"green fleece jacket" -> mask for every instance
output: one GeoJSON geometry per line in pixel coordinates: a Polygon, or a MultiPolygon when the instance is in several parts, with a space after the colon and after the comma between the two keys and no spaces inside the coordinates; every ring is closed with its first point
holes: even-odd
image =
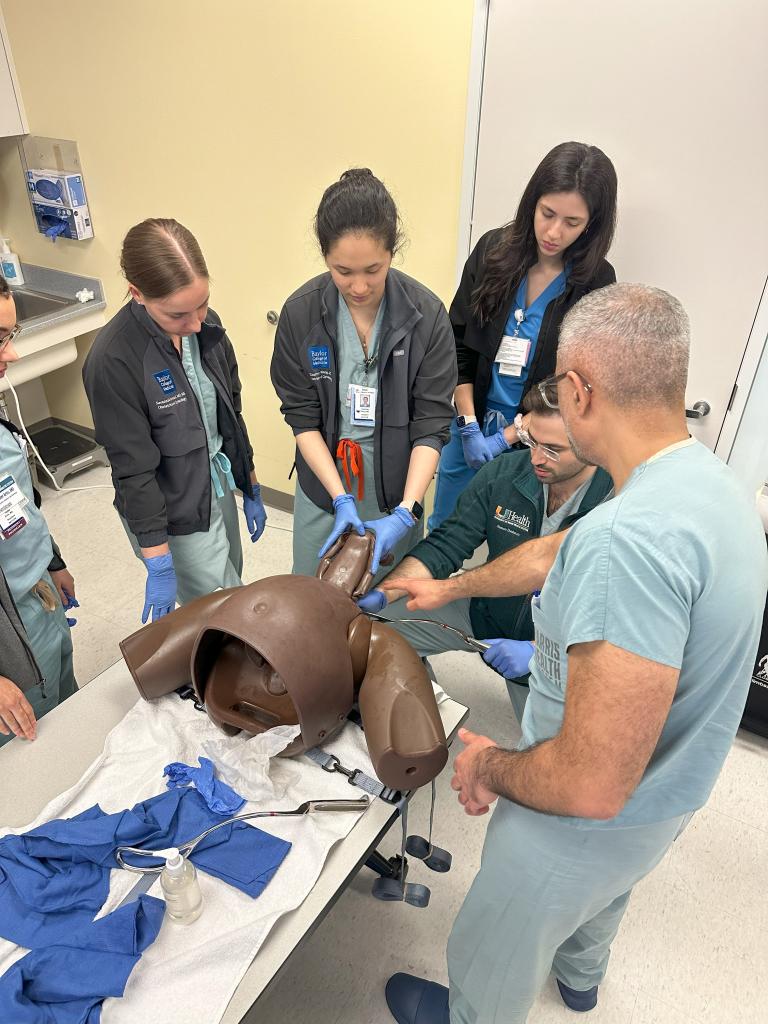
{"type": "MultiPolygon", "coordinates": [[[[455,573],[483,542],[487,541],[490,561],[512,548],[539,536],[544,517],[544,488],[533,472],[529,451],[517,450],[504,454],[484,465],[460,495],[453,514],[408,553],[422,562],[436,579],[444,579],[455,573]]],[[[534,639],[529,594],[510,598],[473,598],[470,603],[470,614],[474,636],[480,638],[534,639]]],[[[564,518],[561,529],[566,529],[601,502],[612,489],[611,477],[598,467],[576,513],[564,518]]]]}

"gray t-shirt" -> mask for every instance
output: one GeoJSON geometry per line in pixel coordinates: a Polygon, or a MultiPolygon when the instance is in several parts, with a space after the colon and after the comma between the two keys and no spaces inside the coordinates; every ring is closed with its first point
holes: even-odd
{"type": "Polygon", "coordinates": [[[530,678],[530,693],[522,724],[521,749],[555,736],[561,728],[567,689],[569,647],[600,640],[681,671],[675,696],[656,748],[641,781],[619,816],[607,821],[565,818],[572,825],[610,828],[664,821],[701,807],[708,798],[739,725],[749,687],[768,583],[768,558],[762,526],[734,473],[699,442],[689,441],[671,447],[637,467],[616,497],[598,506],[571,529],[532,609],[536,635],[536,653],[530,678]]]}

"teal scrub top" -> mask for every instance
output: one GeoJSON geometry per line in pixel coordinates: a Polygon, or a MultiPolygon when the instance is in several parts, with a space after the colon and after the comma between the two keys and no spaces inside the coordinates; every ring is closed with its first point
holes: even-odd
{"type": "Polygon", "coordinates": [[[42,513],[34,504],[33,486],[26,456],[13,434],[5,428],[0,428],[0,486],[11,476],[28,501],[20,515],[27,524],[7,539],[0,538],[0,565],[7,579],[14,600],[19,601],[44,575],[53,557],[50,533],[42,513]]]}
{"type": "Polygon", "coordinates": [[[236,488],[229,458],[222,452],[223,440],[218,428],[217,401],[215,387],[203,369],[200,356],[199,343],[196,335],[182,337],[181,350],[181,360],[185,372],[199,405],[206,434],[211,464],[211,474],[213,487],[218,497],[223,497],[222,479],[233,492],[236,488]]]}
{"type": "Polygon", "coordinates": [[[642,779],[619,815],[608,821],[562,818],[574,827],[613,828],[662,822],[698,809],[706,802],[739,726],[751,678],[768,582],[768,557],[761,523],[733,471],[700,443],[691,439],[664,450],[636,468],[617,496],[593,509],[569,531],[533,609],[536,650],[530,677],[530,693],[522,723],[520,750],[554,737],[562,726],[568,681],[568,650],[573,645],[603,640],[649,660],[681,670],[667,721],[642,779]]]}
{"type": "Polygon", "coordinates": [[[337,320],[337,346],[339,393],[339,437],[353,440],[359,443],[372,440],[374,432],[374,421],[364,424],[352,423],[352,406],[347,401],[350,384],[354,384],[377,388],[379,378],[377,360],[379,337],[385,309],[385,298],[381,302],[371,332],[368,344],[369,370],[366,374],[363,349],[348,307],[341,293],[339,293],[337,320]]]}

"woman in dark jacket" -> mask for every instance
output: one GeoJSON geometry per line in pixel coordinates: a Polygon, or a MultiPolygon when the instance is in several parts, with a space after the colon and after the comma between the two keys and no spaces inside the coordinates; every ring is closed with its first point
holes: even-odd
{"type": "Polygon", "coordinates": [[[613,164],[599,148],[571,141],[556,147],[544,157],[524,190],[513,222],[483,234],[466,263],[450,312],[457,350],[458,382],[454,397],[457,416],[451,428],[451,439],[441,455],[433,516],[428,524],[435,529],[453,510],[457,497],[481,465],[506,451],[517,439],[513,422],[525,392],[554,371],[559,327],[567,311],[587,292],[616,281],[614,270],[605,260],[615,229],[617,181],[613,164]]]}
{"type": "Polygon", "coordinates": [[[142,623],[152,614],[153,621],[184,603],[215,590],[240,585],[243,560],[234,490],[241,489],[247,529],[254,543],[261,536],[267,522],[241,406],[241,386],[235,351],[216,313],[209,308],[210,286],[208,270],[198,242],[189,230],[173,219],[149,219],[131,228],[124,241],[120,261],[132,297],[99,333],[84,363],[83,378],[94,421],[97,440],[105,447],[111,464],[116,507],[133,548],[148,570],[142,623]]]}

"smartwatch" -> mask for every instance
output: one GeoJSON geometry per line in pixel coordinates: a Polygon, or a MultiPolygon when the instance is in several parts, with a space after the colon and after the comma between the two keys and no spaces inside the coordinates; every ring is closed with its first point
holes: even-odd
{"type": "Polygon", "coordinates": [[[477,423],[477,417],[472,415],[468,416],[460,415],[457,418],[457,425],[460,429],[471,423],[477,423]]]}
{"type": "Polygon", "coordinates": [[[406,509],[413,517],[416,522],[419,522],[423,516],[424,510],[422,505],[417,501],[413,501],[410,505],[404,502],[400,503],[399,507],[406,509]]]}

